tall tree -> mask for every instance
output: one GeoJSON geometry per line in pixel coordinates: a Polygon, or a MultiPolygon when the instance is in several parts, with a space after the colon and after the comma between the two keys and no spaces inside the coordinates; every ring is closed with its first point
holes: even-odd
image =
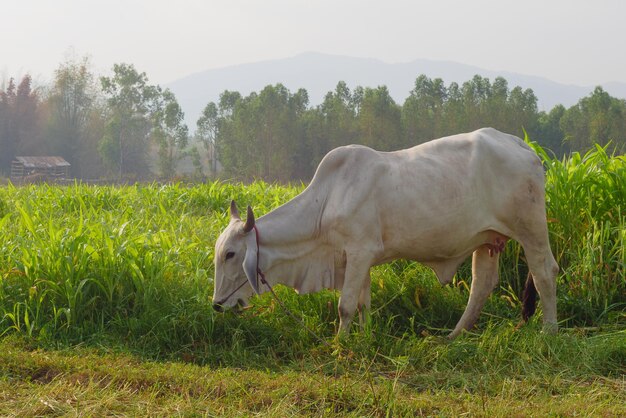
{"type": "Polygon", "coordinates": [[[509,98],[509,89],[507,80],[502,77],[497,77],[492,84],[489,96],[486,105],[486,111],[487,113],[484,124],[501,130],[505,130],[508,128],[511,116],[507,102],[509,98]]]}
{"type": "Polygon", "coordinates": [[[447,99],[448,93],[442,79],[438,78],[433,80],[424,75],[420,75],[416,80],[414,86],[404,104],[402,108],[402,118],[406,137],[404,143],[407,146],[416,145],[439,136],[443,132],[444,114],[444,106],[447,99]]]}
{"type": "Polygon", "coordinates": [[[89,59],[85,57],[81,59],[71,59],[61,64],[55,72],[55,78],[48,97],[48,105],[49,119],[47,131],[47,140],[52,153],[62,156],[71,163],[73,173],[78,177],[98,177],[101,173],[101,161],[97,156],[97,144],[101,132],[93,127],[99,124],[96,119],[101,117],[99,93],[90,65],[89,59]]]}
{"type": "Polygon", "coordinates": [[[240,135],[238,131],[242,131],[243,120],[246,115],[247,104],[257,96],[254,92],[244,99],[239,92],[225,91],[220,96],[218,108],[218,118],[216,125],[218,129],[215,140],[216,151],[222,165],[223,165],[226,175],[235,177],[244,178],[248,176],[248,169],[246,165],[249,159],[250,154],[246,145],[245,136],[240,135]]]}
{"type": "Polygon", "coordinates": [[[212,122],[213,106],[208,105],[209,118],[202,116],[201,121],[205,127],[218,127],[215,140],[219,155],[227,176],[233,176],[246,179],[259,178],[286,181],[298,176],[299,169],[295,165],[297,161],[302,161],[303,155],[307,153],[307,142],[304,137],[306,130],[302,121],[308,105],[308,94],[302,89],[293,94],[281,84],[267,86],[259,93],[253,93],[243,98],[226,91],[221,97],[216,119],[212,122]]]}
{"type": "Polygon", "coordinates": [[[606,145],[609,141],[613,141],[615,147],[621,152],[626,151],[626,101],[612,97],[600,87],[596,87],[592,94],[584,98],[565,112],[561,120],[561,128],[564,133],[565,139],[575,150],[584,150],[589,148],[595,143],[606,145]]]}
{"type": "Polygon", "coordinates": [[[569,145],[564,142],[564,135],[560,127],[560,122],[566,110],[563,105],[557,105],[548,112],[540,112],[537,124],[537,128],[536,132],[532,134],[532,138],[537,141],[545,148],[553,152],[557,157],[561,157],[569,152],[569,145]]]}
{"type": "Polygon", "coordinates": [[[523,130],[531,132],[535,131],[538,118],[537,98],[531,89],[523,89],[517,86],[511,90],[508,101],[509,111],[511,116],[507,128],[508,132],[523,137],[523,130]]]}
{"type": "Polygon", "coordinates": [[[16,91],[16,87],[13,78],[10,78],[6,90],[0,88],[0,148],[3,152],[0,152],[0,172],[8,174],[10,170],[10,166],[11,162],[16,155],[17,149],[17,136],[15,132],[15,124],[13,116],[16,91]]]}
{"type": "Polygon", "coordinates": [[[163,178],[170,178],[174,176],[176,171],[176,165],[181,156],[180,152],[188,143],[188,128],[184,123],[184,114],[173,93],[168,89],[162,91],[158,88],[158,94],[155,98],[155,104],[152,116],[152,137],[159,146],[159,167],[160,173],[163,178]]]}
{"type": "Polygon", "coordinates": [[[359,129],[359,143],[366,145],[379,150],[391,150],[400,148],[402,143],[401,118],[401,112],[400,108],[391,97],[389,92],[386,86],[380,86],[376,89],[368,88],[365,89],[363,98],[357,118],[357,122],[359,129]]]}
{"type": "Polygon", "coordinates": [[[475,75],[472,79],[463,83],[461,90],[463,101],[465,117],[465,130],[474,130],[484,126],[487,113],[487,105],[488,99],[491,93],[491,84],[488,78],[484,78],[479,75],[475,75]]]}
{"type": "Polygon", "coordinates": [[[321,139],[323,142],[321,146],[325,151],[343,145],[349,144],[355,141],[356,130],[355,121],[357,109],[356,108],[360,103],[359,98],[353,96],[345,81],[340,81],[336,86],[335,90],[327,93],[320,107],[321,113],[324,119],[325,133],[321,139]]]}
{"type": "Polygon", "coordinates": [[[41,136],[41,100],[38,92],[32,88],[32,79],[30,75],[26,75],[22,79],[17,88],[17,92],[15,100],[15,111],[14,115],[17,133],[18,150],[21,154],[28,155],[41,155],[42,149],[45,149],[41,136]]]}
{"type": "Polygon", "coordinates": [[[46,152],[41,133],[42,129],[41,102],[38,91],[32,88],[32,78],[27,73],[16,87],[14,80],[10,78],[6,91],[0,91],[0,150],[0,170],[9,173],[11,162],[17,154],[27,155],[42,155],[46,152]]]}
{"type": "Polygon", "coordinates": [[[210,102],[206,106],[197,122],[197,128],[195,134],[196,139],[203,144],[208,158],[210,171],[213,176],[217,173],[217,163],[218,159],[216,145],[216,141],[218,133],[218,122],[219,124],[218,107],[214,102],[210,102]]]}
{"type": "Polygon", "coordinates": [[[441,135],[449,135],[466,130],[467,123],[466,119],[467,119],[463,101],[463,95],[460,87],[456,82],[452,82],[447,89],[447,99],[444,105],[444,120],[442,124],[442,130],[441,135]]]}
{"type": "Polygon", "coordinates": [[[288,108],[290,122],[286,134],[287,136],[286,141],[293,143],[293,165],[288,179],[308,180],[312,175],[314,170],[317,165],[317,161],[312,161],[313,153],[312,139],[309,122],[310,121],[307,117],[309,101],[308,93],[305,89],[301,88],[289,97],[288,108]]]}
{"type": "Polygon", "coordinates": [[[148,150],[151,126],[151,114],[153,110],[155,100],[160,92],[156,87],[148,84],[148,79],[145,73],[139,73],[131,64],[115,64],[113,68],[113,77],[101,77],[102,88],[107,98],[109,113],[104,135],[99,148],[103,159],[111,171],[117,171],[119,179],[128,174],[136,176],[144,176],[149,174],[148,150]]]}

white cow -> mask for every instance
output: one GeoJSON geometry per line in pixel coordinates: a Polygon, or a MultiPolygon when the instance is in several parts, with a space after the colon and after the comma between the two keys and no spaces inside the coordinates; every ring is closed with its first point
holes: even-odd
{"type": "Polygon", "coordinates": [[[216,241],[214,307],[218,310],[246,304],[251,295],[268,290],[259,281],[259,271],[263,272],[271,286],[280,283],[294,288],[299,293],[314,292],[324,288],[342,290],[339,304],[340,332],[347,332],[356,310],[370,307],[370,267],[400,258],[418,261],[432,268],[443,285],[449,283],[462,262],[472,253],[472,280],[469,300],[465,311],[452,333],[451,338],[473,326],[487,298],[498,282],[498,258],[509,237],[519,242],[524,250],[534,282],[542,301],[544,328],[553,332],[557,329],[555,279],[559,269],[550,249],[545,208],[544,172],[540,159],[521,139],[489,128],[447,137],[395,152],[379,152],[363,146],[344,146],[331,151],[322,160],[309,186],[296,198],[256,220],[249,206],[246,223],[241,219],[234,201],[231,205],[231,221],[216,241]]]}

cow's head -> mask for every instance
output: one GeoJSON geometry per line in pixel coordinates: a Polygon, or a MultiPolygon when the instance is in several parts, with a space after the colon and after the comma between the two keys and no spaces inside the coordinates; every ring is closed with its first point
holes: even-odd
{"type": "Polygon", "coordinates": [[[230,210],[231,219],[229,224],[219,237],[216,243],[214,260],[215,274],[213,306],[216,310],[221,311],[226,308],[231,308],[238,305],[245,306],[249,298],[253,295],[253,291],[259,293],[257,281],[257,249],[256,236],[254,231],[255,219],[251,207],[247,207],[247,218],[245,222],[241,219],[236,203],[232,200],[230,210]]]}

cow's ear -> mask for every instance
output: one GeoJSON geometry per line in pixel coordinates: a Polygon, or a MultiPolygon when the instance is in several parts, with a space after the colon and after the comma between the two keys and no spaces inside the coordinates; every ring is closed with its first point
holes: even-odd
{"type": "Polygon", "coordinates": [[[258,282],[257,265],[258,267],[256,241],[255,237],[249,237],[245,257],[243,263],[243,268],[247,278],[249,282],[256,294],[260,294],[258,282]]]}
{"type": "Polygon", "coordinates": [[[230,213],[231,219],[240,220],[240,216],[239,211],[236,204],[235,200],[231,200],[230,209],[230,213]]]}
{"type": "Polygon", "coordinates": [[[235,200],[231,200],[230,203],[230,218],[233,219],[241,220],[241,216],[239,216],[239,209],[237,209],[237,203],[235,203],[235,200]]]}

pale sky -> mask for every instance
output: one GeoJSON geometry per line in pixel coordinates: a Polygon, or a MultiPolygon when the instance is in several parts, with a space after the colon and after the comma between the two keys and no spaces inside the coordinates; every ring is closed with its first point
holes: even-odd
{"type": "Polygon", "coordinates": [[[140,71],[146,72],[151,83],[166,84],[181,77],[207,69],[271,59],[283,58],[310,51],[347,56],[375,58],[391,63],[409,61],[420,58],[453,61],[497,71],[501,70],[546,77],[558,82],[582,85],[593,85],[614,81],[626,82],[626,1],[618,0],[405,0],[226,0],[222,1],[208,0],[0,0],[0,80],[29,73],[40,83],[52,78],[53,72],[72,50],[77,57],[89,55],[97,73],[108,74],[114,63],[131,63],[140,71]]]}

